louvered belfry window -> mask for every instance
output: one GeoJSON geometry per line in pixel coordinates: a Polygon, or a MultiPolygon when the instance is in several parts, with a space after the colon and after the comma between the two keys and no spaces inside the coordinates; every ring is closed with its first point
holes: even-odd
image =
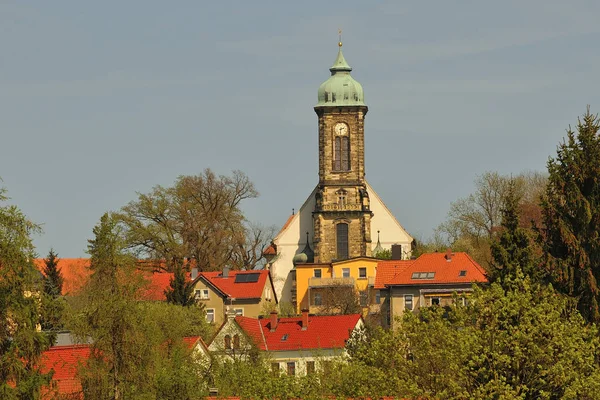
{"type": "Polygon", "coordinates": [[[335,171],[350,171],[350,144],[348,136],[336,136],[334,139],[334,155],[333,166],[335,171]]]}

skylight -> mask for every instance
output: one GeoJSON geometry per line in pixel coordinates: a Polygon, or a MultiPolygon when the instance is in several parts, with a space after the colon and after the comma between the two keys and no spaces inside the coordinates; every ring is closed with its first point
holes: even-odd
{"type": "Polygon", "coordinates": [[[258,282],[259,276],[261,275],[258,273],[247,273],[243,274],[239,273],[235,275],[235,283],[253,283],[258,282]]]}
{"type": "Polygon", "coordinates": [[[288,337],[288,334],[284,334],[281,339],[281,341],[286,341],[288,337]]]}
{"type": "Polygon", "coordinates": [[[460,270],[459,275],[459,277],[463,277],[467,275],[467,271],[465,270],[460,270]]]}
{"type": "Polygon", "coordinates": [[[411,279],[434,279],[435,275],[435,272],[413,272],[412,275],[411,279]]]}

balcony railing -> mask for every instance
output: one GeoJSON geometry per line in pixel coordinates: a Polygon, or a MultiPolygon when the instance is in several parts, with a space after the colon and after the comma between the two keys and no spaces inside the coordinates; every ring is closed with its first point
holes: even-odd
{"type": "Polygon", "coordinates": [[[354,278],[350,277],[330,278],[317,278],[313,277],[309,279],[309,287],[313,288],[320,287],[345,286],[354,286],[355,282],[354,278]]]}
{"type": "Polygon", "coordinates": [[[363,206],[359,203],[354,203],[338,204],[334,203],[332,204],[326,204],[322,205],[322,210],[325,211],[361,211],[363,206]]]}

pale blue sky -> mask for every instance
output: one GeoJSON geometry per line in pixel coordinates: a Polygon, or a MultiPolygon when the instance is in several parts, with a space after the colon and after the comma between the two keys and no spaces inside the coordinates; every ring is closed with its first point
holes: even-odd
{"type": "Polygon", "coordinates": [[[594,1],[400,1],[378,2],[352,1],[253,2],[149,1],[0,1],[0,174],[14,203],[45,229],[35,242],[42,257],[53,246],[62,257],[84,256],[92,228],[104,211],[116,210],[156,184],[170,185],[178,175],[199,173],[208,167],[223,175],[240,168],[254,181],[262,196],[244,205],[248,218],[266,225],[281,225],[293,208],[299,208],[317,182],[317,120],[313,110],[319,85],[326,79],[337,52],[337,28],[343,27],[344,53],[356,79],[363,84],[369,112],[366,121],[366,177],[404,227],[416,237],[427,237],[445,217],[451,202],[472,192],[474,176],[488,170],[515,174],[525,170],[544,170],[547,157],[554,154],[567,129],[590,103],[593,112],[600,111],[598,67],[600,63],[600,2],[594,1]]]}

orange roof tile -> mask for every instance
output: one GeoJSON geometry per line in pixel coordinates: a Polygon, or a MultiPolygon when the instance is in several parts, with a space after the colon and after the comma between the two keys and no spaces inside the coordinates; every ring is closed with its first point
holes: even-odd
{"type": "Polygon", "coordinates": [[[446,253],[431,253],[423,254],[407,267],[397,272],[393,278],[386,283],[386,286],[403,285],[458,284],[479,283],[488,282],[485,272],[482,267],[473,260],[467,253],[461,252],[456,252],[448,259],[446,253]],[[413,279],[413,273],[434,273],[433,278],[425,279],[413,279]]]}
{"type": "Polygon", "coordinates": [[[48,350],[42,353],[41,362],[41,373],[47,373],[53,370],[52,380],[56,385],[56,389],[60,395],[72,395],[82,393],[81,383],[77,373],[78,368],[80,363],[85,363],[90,355],[90,347],[87,345],[73,345],[71,346],[60,346],[52,347],[48,350]]]}
{"type": "Polygon", "coordinates": [[[385,289],[385,285],[392,281],[396,274],[405,269],[416,260],[382,260],[377,263],[377,267],[375,280],[374,287],[376,289],[385,289]]]}
{"type": "MultiPolygon", "coordinates": [[[[58,262],[57,267],[60,271],[64,280],[62,290],[62,295],[72,295],[77,293],[87,282],[91,274],[90,265],[90,259],[82,258],[58,258],[58,262]]],[[[34,260],[35,264],[40,271],[43,271],[45,266],[45,259],[39,258],[34,260]]]]}
{"type": "Polygon", "coordinates": [[[268,351],[302,350],[330,349],[335,348],[342,349],[361,317],[359,314],[346,315],[317,316],[309,315],[308,320],[308,326],[306,330],[302,330],[302,317],[279,318],[275,331],[271,332],[270,318],[258,319],[240,316],[234,319],[242,329],[255,343],[261,350],[268,351]]]}
{"type": "Polygon", "coordinates": [[[275,237],[278,237],[281,233],[285,231],[286,229],[291,223],[296,214],[293,214],[288,217],[288,218],[281,229],[280,230],[275,237]]]}
{"type": "Polygon", "coordinates": [[[211,272],[200,272],[198,278],[203,279],[212,285],[224,294],[229,297],[237,299],[254,299],[262,297],[264,286],[268,283],[269,270],[249,270],[247,271],[229,271],[229,275],[226,279],[222,273],[217,271],[211,272]],[[256,282],[236,282],[236,276],[245,274],[259,274],[258,278],[256,282]]]}

